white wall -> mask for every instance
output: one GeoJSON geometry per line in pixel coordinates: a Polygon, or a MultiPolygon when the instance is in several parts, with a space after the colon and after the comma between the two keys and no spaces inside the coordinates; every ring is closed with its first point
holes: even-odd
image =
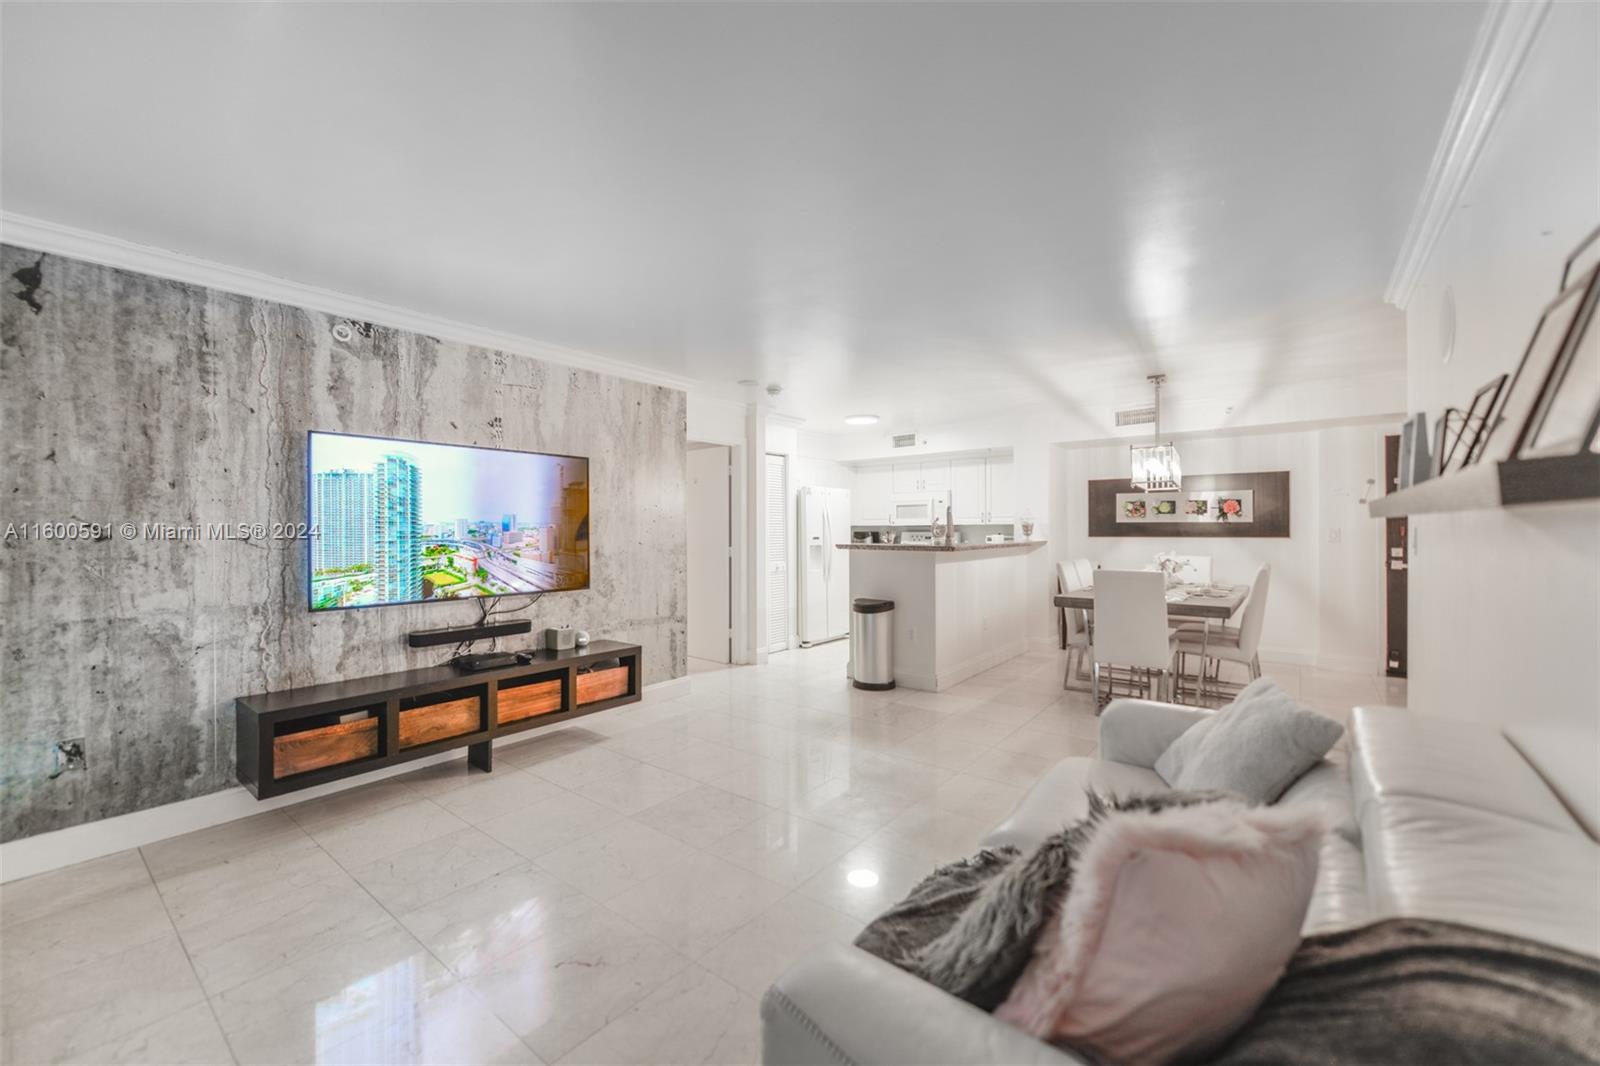
{"type": "MultiPolygon", "coordinates": [[[[1554,4],[1495,125],[1466,188],[1407,308],[1409,408],[1435,414],[1447,405],[1460,405],[1493,375],[1513,370],[1543,305],[1554,296],[1564,256],[1600,219],[1600,8],[1592,4],[1554,4]],[[1439,360],[1439,308],[1445,286],[1453,287],[1457,312],[1455,352],[1447,365],[1439,360]]],[[[1416,517],[1413,521],[1410,581],[1410,705],[1418,710],[1535,727],[1545,735],[1552,751],[1576,756],[1593,790],[1600,743],[1600,503],[1588,502],[1416,517]]]]}
{"type": "Polygon", "coordinates": [[[730,662],[732,626],[732,586],[730,560],[733,524],[731,508],[731,447],[690,443],[687,458],[687,643],[690,656],[720,663],[730,662]]]}
{"type": "Polygon", "coordinates": [[[790,481],[796,492],[803,486],[838,488],[852,490],[854,486],[854,472],[851,467],[830,459],[798,454],[791,456],[790,481]]]}
{"type": "Polygon", "coordinates": [[[1105,538],[1088,536],[1087,483],[1091,479],[1128,477],[1128,451],[1123,443],[1056,447],[1051,458],[1052,561],[1085,556],[1106,567],[1142,569],[1161,550],[1212,556],[1215,580],[1248,583],[1261,563],[1273,566],[1262,646],[1262,658],[1372,674],[1382,671],[1382,527],[1359,502],[1370,478],[1381,484],[1384,434],[1392,429],[1388,420],[1337,426],[1176,438],[1186,472],[1200,474],[1289,470],[1291,486],[1291,534],[1289,538],[1105,538]]]}

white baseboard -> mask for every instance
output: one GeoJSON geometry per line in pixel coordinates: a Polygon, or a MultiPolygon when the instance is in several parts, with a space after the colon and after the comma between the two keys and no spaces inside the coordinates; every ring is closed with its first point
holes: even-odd
{"type": "Polygon", "coordinates": [[[1264,662],[1280,663],[1288,665],[1307,666],[1316,666],[1316,653],[1294,648],[1270,647],[1261,644],[1257,656],[1264,662]]]}
{"type": "Polygon", "coordinates": [[[681,677],[670,679],[645,686],[643,690],[644,695],[657,700],[670,700],[679,698],[690,693],[691,689],[691,677],[687,674],[681,677]]]}
{"type": "Polygon", "coordinates": [[[983,651],[949,667],[938,671],[935,679],[937,691],[942,691],[950,688],[969,678],[1013,659],[1027,650],[1025,641],[1022,647],[1014,645],[983,651]]]}
{"type": "MultiPolygon", "coordinates": [[[[466,756],[464,747],[279,797],[258,801],[243,786],[0,844],[0,883],[13,881],[250,816],[276,810],[466,756]]],[[[643,695],[655,701],[678,698],[691,690],[691,678],[685,676],[645,686],[643,695]]],[[[541,736],[541,730],[530,730],[496,741],[495,748],[507,747],[541,736]]]]}
{"type": "Polygon", "coordinates": [[[937,680],[932,674],[927,675],[910,673],[897,669],[895,673],[896,687],[919,691],[937,691],[937,680]]]}
{"type": "Polygon", "coordinates": [[[1318,668],[1330,671],[1357,674],[1365,676],[1382,676],[1381,664],[1371,656],[1333,655],[1317,655],[1314,665],[1318,668]]]}

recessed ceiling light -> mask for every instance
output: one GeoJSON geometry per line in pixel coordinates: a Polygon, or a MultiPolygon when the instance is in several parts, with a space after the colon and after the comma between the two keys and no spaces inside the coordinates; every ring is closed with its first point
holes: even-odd
{"type": "Polygon", "coordinates": [[[876,886],[879,882],[879,874],[869,869],[862,868],[849,871],[847,875],[848,883],[856,887],[868,888],[876,886]]]}
{"type": "Polygon", "coordinates": [[[855,414],[844,417],[844,422],[848,425],[861,426],[874,425],[879,422],[879,416],[872,414],[855,414]]]}

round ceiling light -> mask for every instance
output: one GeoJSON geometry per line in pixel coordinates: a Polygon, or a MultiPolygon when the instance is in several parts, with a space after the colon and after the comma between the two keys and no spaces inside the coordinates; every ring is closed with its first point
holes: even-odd
{"type": "Polygon", "coordinates": [[[845,424],[855,426],[865,426],[874,425],[879,422],[879,417],[874,414],[855,414],[844,417],[845,424]]]}
{"type": "Polygon", "coordinates": [[[846,878],[849,884],[856,887],[868,888],[876,886],[879,882],[879,875],[873,870],[861,868],[849,871],[846,878]]]}

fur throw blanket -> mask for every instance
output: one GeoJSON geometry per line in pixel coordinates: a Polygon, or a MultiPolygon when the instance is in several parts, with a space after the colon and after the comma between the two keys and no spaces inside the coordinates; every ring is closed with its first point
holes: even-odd
{"type": "Polygon", "coordinates": [[[1031,958],[1036,940],[1065,897],[1076,859],[1100,824],[1112,812],[1135,810],[1152,811],[1218,801],[1237,802],[1237,797],[1221,792],[1168,793],[1164,795],[1106,798],[1090,792],[1087,817],[1047,839],[1025,858],[1016,848],[987,849],[968,859],[937,869],[914,888],[908,897],[875,919],[856,939],[855,945],[983,1009],[992,1010],[1003,1001],[1031,958]]]}
{"type": "Polygon", "coordinates": [[[1600,960],[1511,936],[1434,920],[1390,919],[1359,928],[1306,937],[1281,978],[1253,1017],[1211,1061],[1216,1066],[1371,1066],[1375,1064],[1430,1063],[1470,1066],[1600,1063],[1600,960]]]}

